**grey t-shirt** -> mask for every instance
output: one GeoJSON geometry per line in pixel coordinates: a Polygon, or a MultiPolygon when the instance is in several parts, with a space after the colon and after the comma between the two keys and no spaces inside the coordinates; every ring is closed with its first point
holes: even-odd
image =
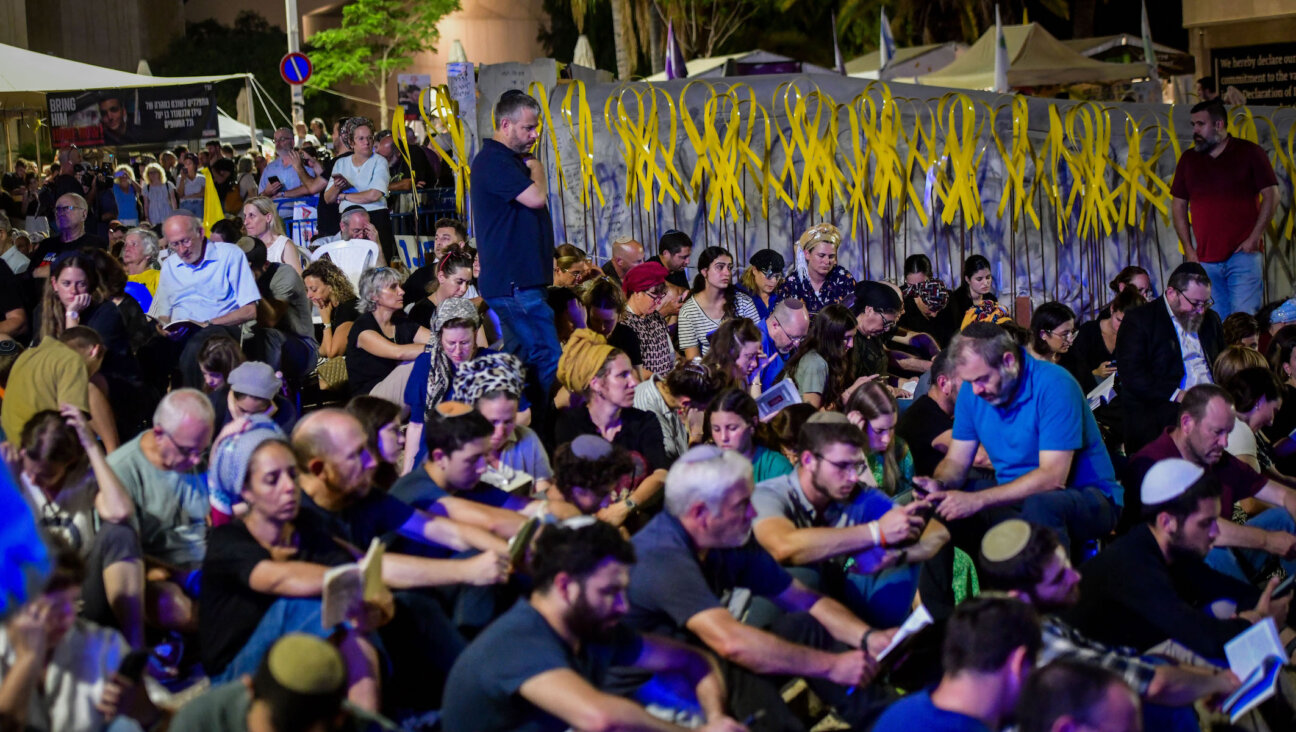
{"type": "Polygon", "coordinates": [[[800,393],[804,394],[808,393],[823,394],[826,385],[828,373],[828,365],[825,359],[816,352],[810,351],[805,354],[797,364],[794,376],[794,380],[800,393]]]}
{"type": "Polygon", "coordinates": [[[146,555],[181,567],[200,563],[206,552],[207,515],[211,512],[206,472],[195,469],[185,474],[156,468],[143,453],[140,443],[146,432],[120,447],[108,456],[107,460],[134,503],[135,513],[131,523],[139,535],[142,548],[146,555]]]}
{"type": "Polygon", "coordinates": [[[276,269],[271,279],[269,288],[274,298],[287,304],[287,308],[280,323],[280,329],[297,335],[304,338],[313,338],[314,330],[311,314],[311,304],[308,299],[303,279],[289,266],[280,265],[276,269]]]}
{"type": "Polygon", "coordinates": [[[689,437],[687,425],[666,404],[657,386],[657,382],[662,378],[654,373],[649,379],[641,382],[635,387],[633,407],[652,413],[657,419],[661,427],[665,442],[666,456],[672,461],[688,450],[689,437]]]}
{"type": "Polygon", "coordinates": [[[527,426],[517,425],[514,432],[514,441],[503,448],[500,453],[500,462],[515,470],[523,471],[536,479],[551,479],[553,474],[548,456],[536,432],[527,426]]]}

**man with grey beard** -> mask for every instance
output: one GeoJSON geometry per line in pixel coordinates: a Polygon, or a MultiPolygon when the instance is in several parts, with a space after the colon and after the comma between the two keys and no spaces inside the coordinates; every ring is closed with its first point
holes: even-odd
{"type": "Polygon", "coordinates": [[[956,545],[974,553],[986,530],[1007,518],[1020,518],[1053,529],[1067,548],[1107,534],[1116,524],[1120,486],[1094,417],[1077,382],[1062,366],[1030,357],[1007,330],[989,323],[973,323],[952,339],[948,351],[962,385],[955,403],[951,447],[930,478],[914,478],[919,496],[928,496],[939,518],[950,530],[956,545]],[[997,485],[979,490],[964,490],[978,448],[983,446],[994,468],[997,485]]]}
{"type": "Polygon", "coordinates": [[[1196,104],[1191,111],[1194,147],[1184,152],[1177,165],[1172,188],[1175,229],[1188,262],[1201,262],[1213,285],[1219,316],[1224,319],[1234,312],[1254,313],[1260,307],[1263,288],[1263,235],[1274,214],[1278,192],[1277,180],[1267,154],[1259,145],[1229,135],[1226,130],[1227,114],[1224,104],[1217,99],[1196,104]],[[1192,215],[1190,231],[1189,220],[1190,206],[1192,215]]]}
{"type": "Polygon", "coordinates": [[[1202,264],[1186,261],[1174,270],[1161,297],[1126,313],[1117,336],[1115,362],[1119,364],[1121,384],[1120,394],[1124,415],[1124,438],[1126,454],[1132,455],[1176,421],[1180,396],[1193,386],[1213,382],[1211,367],[1223,346],[1221,317],[1212,310],[1212,284],[1202,264]]]}

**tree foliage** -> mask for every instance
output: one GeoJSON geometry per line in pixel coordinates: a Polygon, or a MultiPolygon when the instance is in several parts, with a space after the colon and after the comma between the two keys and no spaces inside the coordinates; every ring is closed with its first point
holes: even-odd
{"type": "MultiPolygon", "coordinates": [[[[230,26],[211,20],[187,24],[184,36],[176,37],[160,56],[149,59],[150,68],[158,76],[182,76],[251,73],[282,110],[289,112],[291,89],[281,79],[278,69],[280,60],[287,49],[286,34],[282,28],[272,25],[262,16],[252,11],[241,11],[230,26]]],[[[216,84],[217,104],[228,113],[236,115],[236,99],[244,85],[239,80],[216,84]]],[[[308,110],[309,115],[330,119],[342,113],[344,105],[338,97],[326,96],[312,102],[308,110]]],[[[267,127],[272,123],[258,104],[257,110],[258,126],[267,127]]],[[[275,124],[282,124],[283,120],[276,117],[275,124]]]]}
{"type": "Polygon", "coordinates": [[[313,55],[315,72],[310,85],[327,88],[344,81],[370,86],[377,92],[381,109],[379,125],[386,127],[389,108],[387,101],[389,81],[397,73],[410,67],[417,53],[436,50],[434,44],[439,36],[436,23],[445,15],[460,8],[459,0],[354,0],[342,6],[342,26],[317,32],[309,40],[316,49],[313,55]]]}

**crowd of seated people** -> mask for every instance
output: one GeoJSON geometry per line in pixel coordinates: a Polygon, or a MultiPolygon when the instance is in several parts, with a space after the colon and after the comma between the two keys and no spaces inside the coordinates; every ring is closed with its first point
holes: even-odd
{"type": "MultiPolygon", "coordinates": [[[[56,561],[41,590],[0,627],[0,729],[338,730],[728,730],[1209,730],[1224,716],[1218,704],[1241,683],[1226,661],[1225,644],[1249,627],[1271,621],[1289,652],[1296,638],[1277,579],[1296,567],[1296,303],[1218,318],[1202,265],[1184,262],[1155,290],[1147,270],[1127,266],[1112,283],[1112,301],[1081,312],[1062,302],[1037,302],[1014,323],[984,255],[972,255],[947,283],[922,254],[908,258],[898,283],[858,279],[836,260],[842,231],[817,223],[791,243],[792,262],[770,249],[743,258],[672,229],[655,244],[619,238],[602,268],[575,245],[553,246],[544,179],[529,154],[539,109],[527,94],[507,92],[495,109],[496,128],[474,163],[473,224],[442,219],[422,266],[408,274],[388,248],[389,135],[356,118],[336,130],[347,151],[327,171],[284,129],[264,180],[210,232],[183,204],[195,178],[152,168],[119,253],[85,230],[85,202],[73,191],[57,198],[58,229],[13,276],[14,315],[0,339],[4,484],[25,500],[56,561]],[[284,235],[280,194],[312,194],[337,207],[339,231],[315,253],[284,235]],[[380,255],[354,270],[347,243],[372,241],[380,255]],[[384,547],[376,572],[358,572],[374,544],[384,547]],[[170,206],[153,230],[154,194],[170,206]]],[[[1281,729],[1291,701],[1280,693],[1251,723],[1281,729]]]]}

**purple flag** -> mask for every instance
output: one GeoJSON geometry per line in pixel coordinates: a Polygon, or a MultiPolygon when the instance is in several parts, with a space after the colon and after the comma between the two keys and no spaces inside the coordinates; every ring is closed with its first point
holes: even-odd
{"type": "Polygon", "coordinates": [[[673,31],[673,23],[668,20],[668,26],[666,44],[665,72],[668,80],[686,78],[688,74],[683,54],[675,38],[673,31]]]}

